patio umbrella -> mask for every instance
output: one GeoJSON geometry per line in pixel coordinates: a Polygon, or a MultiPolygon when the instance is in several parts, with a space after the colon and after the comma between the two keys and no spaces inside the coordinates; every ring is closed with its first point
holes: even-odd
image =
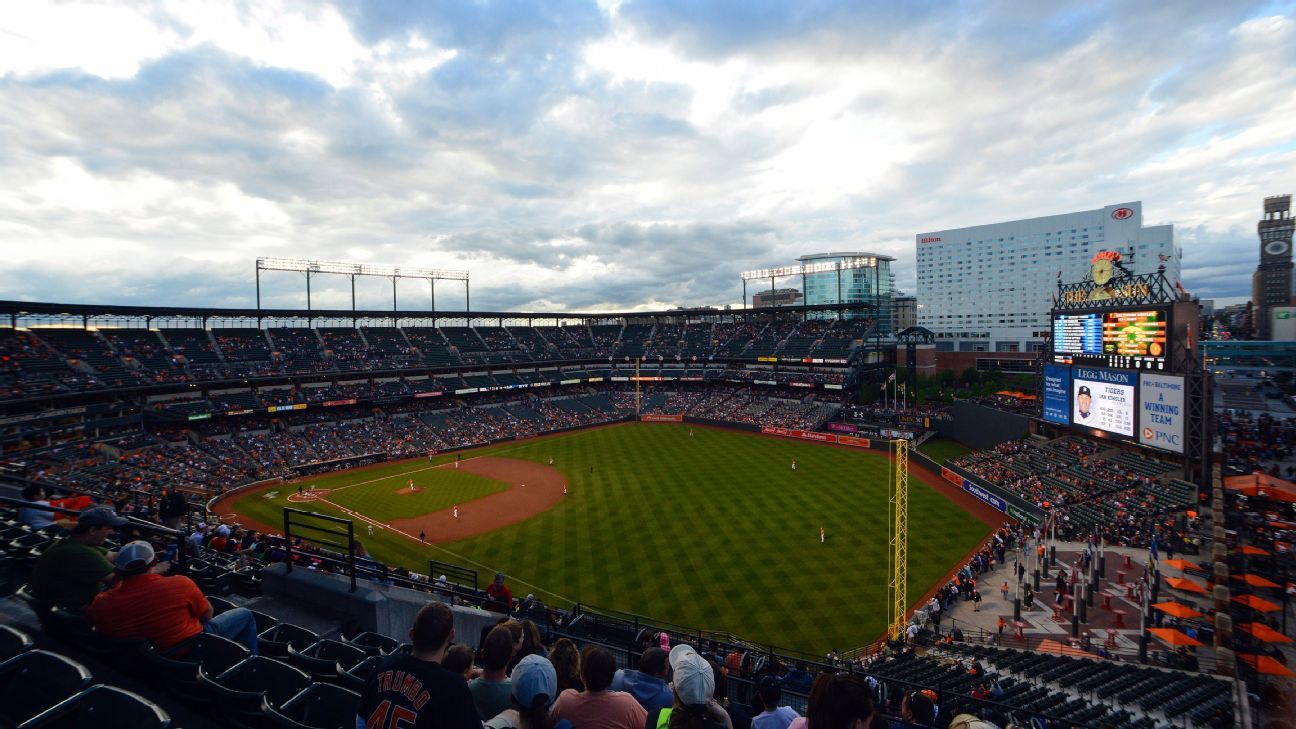
{"type": "Polygon", "coordinates": [[[1247,574],[1242,575],[1235,575],[1234,579],[1242,581],[1253,587],[1270,588],[1278,588],[1280,585],[1259,575],[1247,574]]]}
{"type": "Polygon", "coordinates": [[[1178,618],[1184,619],[1200,617],[1204,614],[1186,605],[1176,602],[1160,602],[1152,605],[1152,607],[1163,612],[1178,618]]]}
{"type": "Polygon", "coordinates": [[[1237,550],[1240,553],[1246,555],[1268,555],[1271,553],[1264,549],[1250,545],[1246,545],[1237,550]]]}
{"type": "Polygon", "coordinates": [[[1258,673],[1288,677],[1296,676],[1292,671],[1282,664],[1269,656],[1250,654],[1238,654],[1238,657],[1256,669],[1258,673]]]}
{"type": "Polygon", "coordinates": [[[1162,561],[1162,564],[1169,566],[1182,571],[1190,570],[1196,570],[1201,571],[1199,567],[1193,563],[1182,559],[1168,559],[1162,561]]]}
{"type": "Polygon", "coordinates": [[[1171,588],[1184,591],[1206,594],[1206,589],[1199,584],[1188,579],[1178,578],[1166,578],[1165,581],[1171,588]]]}
{"type": "Polygon", "coordinates": [[[1170,628],[1149,628],[1149,632],[1166,643],[1172,646],[1183,646],[1196,647],[1204,645],[1203,643],[1178,630],[1170,628]]]}
{"type": "Polygon", "coordinates": [[[1237,627],[1258,639],[1268,643],[1292,643],[1293,639],[1277,631],[1262,623],[1241,623],[1237,627]]]}
{"type": "Polygon", "coordinates": [[[1280,606],[1274,603],[1252,595],[1243,595],[1232,598],[1234,601],[1252,608],[1253,609],[1262,612],[1274,612],[1280,610],[1280,606]]]}

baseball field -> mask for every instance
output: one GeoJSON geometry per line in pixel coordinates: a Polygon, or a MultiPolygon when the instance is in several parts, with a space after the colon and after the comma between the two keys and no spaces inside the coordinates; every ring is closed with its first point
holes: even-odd
{"type": "MultiPolygon", "coordinates": [[[[876,639],[884,628],[887,575],[887,458],[879,453],[685,425],[631,423],[465,452],[457,469],[453,455],[413,460],[306,479],[319,498],[298,503],[297,484],[259,489],[237,499],[231,508],[246,520],[281,526],[284,506],[356,518],[356,533],[373,557],[426,574],[430,558],[476,568],[486,582],[497,569],[505,572],[516,597],[531,593],[564,606],[576,602],[644,615],[695,628],[727,631],[751,640],[812,653],[851,649],[876,639]]],[[[922,596],[990,532],[991,516],[973,514],[927,484],[940,482],[913,467],[910,478],[909,591],[911,602],[922,596]]]]}

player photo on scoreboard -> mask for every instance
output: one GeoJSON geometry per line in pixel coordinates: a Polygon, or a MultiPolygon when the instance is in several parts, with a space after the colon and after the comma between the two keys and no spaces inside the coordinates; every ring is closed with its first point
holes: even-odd
{"type": "Polygon", "coordinates": [[[1134,436],[1134,420],[1136,409],[1135,388],[1135,373],[1095,368],[1075,367],[1073,371],[1072,424],[1079,426],[1093,428],[1128,437],[1134,436]]]}

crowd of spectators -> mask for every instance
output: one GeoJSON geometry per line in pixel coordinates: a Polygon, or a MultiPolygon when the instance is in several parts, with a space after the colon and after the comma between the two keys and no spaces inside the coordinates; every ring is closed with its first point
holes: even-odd
{"type": "MultiPolygon", "coordinates": [[[[0,399],[131,386],[292,374],[359,371],[368,369],[491,364],[521,364],[589,358],[631,361],[642,354],[661,361],[705,361],[717,357],[752,357],[780,353],[811,357],[817,350],[836,358],[848,353],[858,335],[859,323],[824,320],[800,321],[791,317],[760,323],[651,324],[550,327],[493,327],[434,329],[416,327],[371,329],[323,328],[117,330],[113,332],[70,330],[5,331],[0,337],[0,399]]],[[[814,382],[841,382],[836,373],[824,372],[814,375],[814,382]]]]}

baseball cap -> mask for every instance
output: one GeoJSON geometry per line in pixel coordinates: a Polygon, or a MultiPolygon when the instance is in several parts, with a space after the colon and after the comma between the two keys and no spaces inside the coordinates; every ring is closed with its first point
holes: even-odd
{"type": "Polygon", "coordinates": [[[673,688],[683,705],[698,705],[708,703],[714,695],[715,685],[715,677],[710,665],[692,647],[685,644],[678,644],[670,651],[670,663],[673,673],[673,688]]]}
{"type": "Polygon", "coordinates": [[[221,525],[217,530],[217,535],[226,537],[230,535],[230,531],[229,527],[225,525],[221,525]]]}
{"type": "Polygon", "coordinates": [[[87,526],[109,526],[118,527],[129,523],[127,518],[119,516],[112,507],[98,506],[82,510],[78,516],[78,523],[87,526]]]}
{"type": "Polygon", "coordinates": [[[542,696],[546,697],[546,705],[553,704],[557,693],[555,668],[549,660],[542,655],[532,654],[524,657],[513,670],[511,677],[513,701],[523,708],[533,708],[537,697],[542,696]]]}
{"type": "Polygon", "coordinates": [[[123,572],[136,572],[147,568],[153,564],[155,557],[155,553],[150,543],[142,540],[137,540],[124,545],[118,552],[116,559],[116,568],[123,572]]]}
{"type": "Polygon", "coordinates": [[[1091,396],[1091,392],[1089,386],[1081,385],[1078,390],[1078,395],[1084,395],[1091,396]]]}

